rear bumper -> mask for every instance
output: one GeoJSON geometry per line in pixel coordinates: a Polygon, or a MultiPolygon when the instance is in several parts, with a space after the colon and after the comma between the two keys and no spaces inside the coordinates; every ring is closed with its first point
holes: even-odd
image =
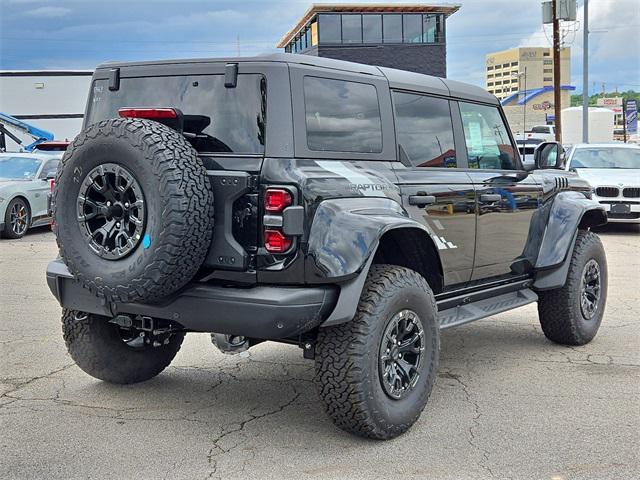
{"type": "Polygon", "coordinates": [[[191,283],[174,295],[153,304],[133,303],[107,303],[80,285],[73,277],[63,262],[58,260],[49,263],[46,274],[48,286],[61,305],[65,308],[111,317],[120,314],[140,315],[176,321],[189,330],[237,335],[265,339],[277,339],[295,336],[317,327],[330,315],[336,305],[339,289],[333,285],[306,287],[258,286],[249,288],[225,287],[203,283],[191,283]]]}

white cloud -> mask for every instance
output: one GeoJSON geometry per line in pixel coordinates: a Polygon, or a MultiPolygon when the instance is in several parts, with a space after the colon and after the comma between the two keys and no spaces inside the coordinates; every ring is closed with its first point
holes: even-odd
{"type": "Polygon", "coordinates": [[[52,6],[43,6],[32,10],[27,11],[23,14],[31,17],[48,18],[63,17],[72,11],[69,8],[52,6]]]}

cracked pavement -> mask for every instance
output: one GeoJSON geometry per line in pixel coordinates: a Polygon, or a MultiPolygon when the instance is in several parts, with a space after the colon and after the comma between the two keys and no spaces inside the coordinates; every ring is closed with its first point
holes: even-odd
{"type": "Polygon", "coordinates": [[[173,364],[157,378],[143,384],[123,386],[105,384],[84,374],[67,355],[60,328],[60,308],[47,289],[44,276],[45,264],[57,254],[54,238],[46,229],[37,230],[18,241],[0,239],[0,478],[229,479],[366,479],[370,478],[437,479],[640,479],[640,233],[624,226],[610,226],[600,232],[608,255],[610,282],[606,314],[598,336],[587,346],[570,348],[549,344],[540,331],[535,304],[443,333],[440,370],[432,396],[420,420],[406,435],[386,443],[355,438],[335,428],[324,414],[312,386],[313,362],[303,359],[299,348],[267,342],[241,355],[225,356],[216,351],[205,334],[189,334],[173,364]]]}

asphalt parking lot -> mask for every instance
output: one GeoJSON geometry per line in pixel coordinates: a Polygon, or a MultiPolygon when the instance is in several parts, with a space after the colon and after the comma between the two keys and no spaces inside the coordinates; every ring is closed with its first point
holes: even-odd
{"type": "Polygon", "coordinates": [[[324,415],[312,385],[313,363],[303,359],[298,347],[267,343],[239,356],[220,355],[204,334],[189,334],[171,367],[150,382],[128,386],[107,385],[84,374],[67,355],[60,329],[60,308],[47,289],[44,278],[45,264],[57,254],[53,234],[42,228],[17,241],[0,240],[0,477],[13,479],[32,478],[302,479],[384,478],[421,479],[640,479],[640,232],[623,226],[610,226],[600,232],[607,251],[610,275],[608,308],[598,337],[586,347],[570,348],[553,345],[541,335],[535,304],[443,333],[440,371],[430,402],[418,423],[406,435],[389,442],[364,441],[339,431],[324,415]]]}

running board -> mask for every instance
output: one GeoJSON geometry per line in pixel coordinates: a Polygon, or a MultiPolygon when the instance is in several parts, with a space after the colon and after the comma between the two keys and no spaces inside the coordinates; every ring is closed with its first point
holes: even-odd
{"type": "Polygon", "coordinates": [[[492,297],[479,299],[471,302],[469,297],[465,297],[468,302],[446,308],[451,304],[451,300],[440,302],[438,315],[440,322],[440,328],[444,329],[478,320],[509,310],[532,303],[538,300],[538,296],[530,288],[524,288],[519,290],[500,294],[492,297]],[[439,310],[442,305],[445,309],[439,310]]]}

